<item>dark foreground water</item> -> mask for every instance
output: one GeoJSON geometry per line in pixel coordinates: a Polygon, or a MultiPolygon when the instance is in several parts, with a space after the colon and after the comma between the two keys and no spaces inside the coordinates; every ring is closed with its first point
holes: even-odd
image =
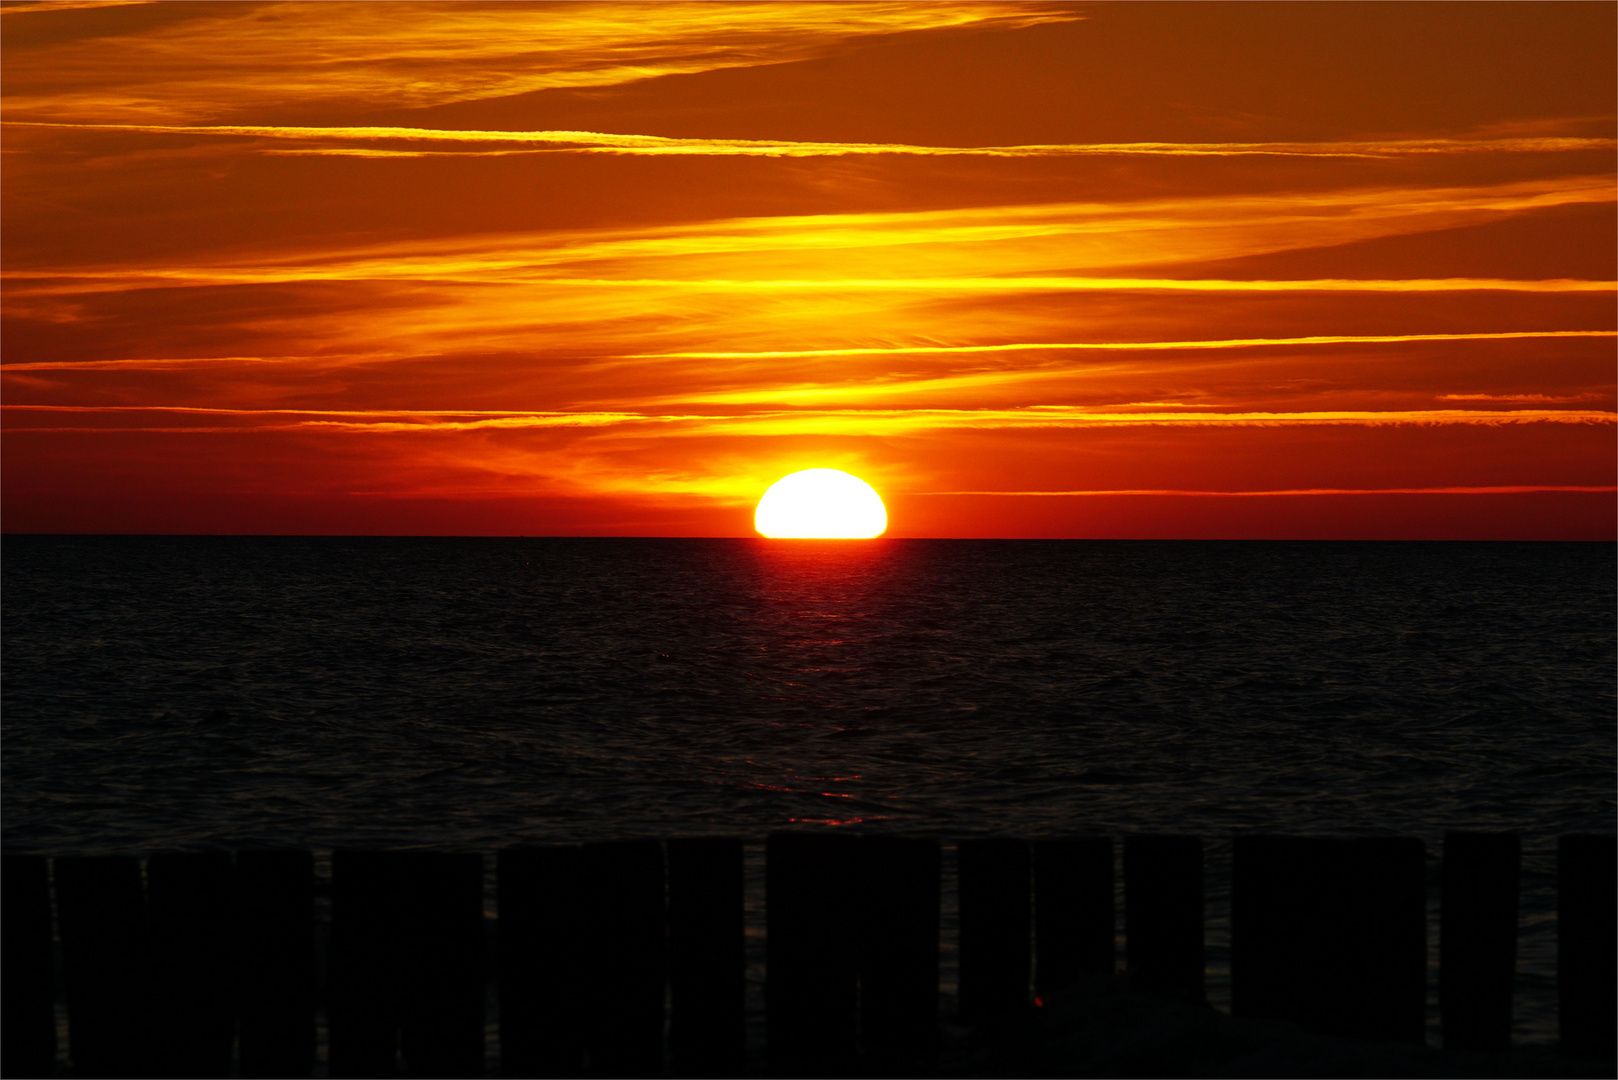
{"type": "Polygon", "coordinates": [[[435,846],[485,851],[516,842],[721,833],[754,836],[791,826],[851,827],[943,835],[1193,832],[1215,840],[1235,827],[1294,834],[1397,832],[1437,839],[1445,828],[1521,830],[1530,850],[1526,934],[1548,917],[1544,854],[1556,833],[1613,829],[1614,551],[1612,544],[258,538],[8,537],[4,547],[4,840],[8,849],[70,854],[251,846],[435,846]]]}
{"type": "Polygon", "coordinates": [[[716,832],[758,834],[793,823],[844,823],[947,835],[1140,830],[1222,832],[1239,825],[1295,833],[1505,828],[1540,834],[1612,827],[1614,690],[1613,548],[1607,544],[875,541],[9,537],[4,544],[5,839],[8,846],[61,854],[251,843],[496,846],[513,842],[716,832]]]}

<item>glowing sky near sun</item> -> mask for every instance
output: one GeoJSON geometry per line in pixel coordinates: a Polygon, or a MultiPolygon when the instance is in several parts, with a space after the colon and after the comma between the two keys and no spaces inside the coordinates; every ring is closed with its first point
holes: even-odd
{"type": "Polygon", "coordinates": [[[1614,6],[1610,4],[527,3],[47,3],[4,3],[4,525],[9,531],[749,535],[757,498],[777,478],[806,468],[845,468],[882,492],[893,536],[1612,537],[1614,528],[1614,6]]]}

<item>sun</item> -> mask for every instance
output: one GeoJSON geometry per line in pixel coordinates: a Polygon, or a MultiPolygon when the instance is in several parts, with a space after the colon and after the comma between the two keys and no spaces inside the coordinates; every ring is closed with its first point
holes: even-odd
{"type": "Polygon", "coordinates": [[[870,538],[881,534],[887,528],[887,514],[880,496],[868,483],[852,475],[837,469],[817,468],[792,473],[773,484],[759,501],[755,516],[755,529],[770,538],[870,538]]]}

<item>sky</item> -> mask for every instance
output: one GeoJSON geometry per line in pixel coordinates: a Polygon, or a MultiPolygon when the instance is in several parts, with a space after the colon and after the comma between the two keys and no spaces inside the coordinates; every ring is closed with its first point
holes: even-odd
{"type": "Polygon", "coordinates": [[[1613,3],[1084,3],[1004,2],[654,3],[42,2],[3,3],[3,520],[6,532],[743,536],[769,483],[800,468],[841,468],[874,484],[888,505],[891,537],[1613,540],[1615,533],[1615,11],[1613,3]]]}

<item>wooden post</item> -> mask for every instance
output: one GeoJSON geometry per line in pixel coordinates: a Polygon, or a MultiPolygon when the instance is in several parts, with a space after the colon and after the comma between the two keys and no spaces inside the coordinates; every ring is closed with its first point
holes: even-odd
{"type": "Polygon", "coordinates": [[[1439,982],[1444,1049],[1504,1051],[1510,1048],[1513,987],[1516,961],[1521,844],[1516,834],[1451,832],[1446,834],[1443,845],[1439,982]]]}
{"type": "Polygon", "coordinates": [[[1332,1033],[1373,1040],[1424,1043],[1427,961],[1425,845],[1418,838],[1390,837],[1343,841],[1344,896],[1351,905],[1346,959],[1340,983],[1344,1024],[1332,1033]]]}
{"type": "Polygon", "coordinates": [[[48,865],[44,856],[6,854],[0,862],[0,938],[4,943],[4,962],[0,970],[0,1071],[6,1077],[51,1077],[56,1052],[51,922],[48,865]]]}
{"type": "Polygon", "coordinates": [[[1152,994],[1198,1003],[1204,1001],[1204,920],[1202,843],[1199,838],[1176,836],[1133,836],[1125,838],[1124,855],[1127,976],[1130,987],[1152,994]]]}
{"type": "Polygon", "coordinates": [[[235,943],[231,857],[226,853],[158,854],[147,861],[147,904],[153,968],[153,1061],[156,1075],[181,1078],[207,1078],[228,1075],[236,1036],[235,983],[232,958],[235,943]]]}
{"type": "Polygon", "coordinates": [[[1337,1004],[1346,933],[1340,896],[1342,885],[1341,841],[1239,834],[1233,840],[1231,943],[1232,1016],[1286,1019],[1312,1030],[1329,1029],[1337,1004]]]}
{"type": "Polygon", "coordinates": [[[1003,838],[962,840],[958,844],[960,915],[960,1021],[969,1025],[998,1024],[1019,1018],[1029,1006],[1032,950],[1031,858],[1028,842],[1003,838]]]}
{"type": "Polygon", "coordinates": [[[501,1074],[505,1077],[579,1077],[584,1069],[582,932],[583,854],[578,846],[507,848],[498,854],[498,991],[500,996],[501,1074]]]}
{"type": "Polygon", "coordinates": [[[475,1078],[484,1076],[484,1006],[483,865],[479,855],[416,852],[395,854],[396,867],[398,1015],[406,1076],[425,1078],[475,1078]]]}
{"type": "Polygon", "coordinates": [[[127,857],[75,857],[55,859],[55,884],[61,932],[70,1028],[70,1047],[75,1077],[128,1078],[150,1073],[150,976],[142,877],[138,860],[127,857]]]}
{"type": "Polygon", "coordinates": [[[781,1075],[819,1075],[849,1067],[855,1055],[857,1015],[857,977],[852,906],[856,893],[853,880],[859,866],[859,840],[855,836],[823,833],[777,833],[768,837],[766,877],[767,953],[766,1011],[767,1049],[772,1071],[781,1075]]]}
{"type": "Polygon", "coordinates": [[[587,883],[585,980],[586,996],[585,1036],[591,1075],[605,1077],[645,1077],[663,1073],[663,1040],[666,964],[665,867],[661,842],[653,840],[585,844],[583,854],[587,883]]]}
{"type": "Polygon", "coordinates": [[[918,838],[870,837],[863,840],[862,908],[863,918],[860,964],[861,1006],[861,1035],[865,1050],[879,1071],[929,1075],[936,1071],[939,1029],[940,845],[936,841],[918,838]]]}
{"type": "Polygon", "coordinates": [[[316,965],[313,912],[314,865],[310,851],[242,851],[235,856],[235,909],[237,920],[237,997],[239,1013],[239,1051],[241,1075],[247,1078],[309,1077],[314,1062],[316,965]]]}
{"type": "Polygon", "coordinates": [[[395,864],[389,853],[338,849],[333,855],[331,932],[327,981],[330,1075],[335,1078],[374,1078],[397,1076],[398,1019],[396,1010],[395,921],[395,864]]]}
{"type": "Polygon", "coordinates": [[[743,846],[740,840],[724,838],[694,838],[669,841],[667,849],[668,866],[670,973],[670,1048],[673,1071],[679,1077],[720,1077],[740,1074],[745,1064],[744,996],[745,963],[743,846]]]}
{"type": "Polygon", "coordinates": [[[1615,1040],[1615,925],[1618,921],[1618,908],[1615,904],[1615,841],[1613,836],[1571,835],[1558,838],[1558,994],[1562,1053],[1575,1057],[1610,1060],[1618,1053],[1615,1040]]]}
{"type": "Polygon", "coordinates": [[[1364,1039],[1422,1041],[1424,1035],[1426,955],[1424,850],[1419,840],[1398,838],[1352,840],[1238,836],[1233,846],[1232,949],[1232,1014],[1239,1016],[1290,1019],[1309,1031],[1364,1039]]]}
{"type": "Polygon", "coordinates": [[[1085,975],[1113,976],[1116,966],[1116,918],[1114,896],[1114,850],[1111,838],[1037,840],[1032,844],[1034,883],[1035,992],[1042,1000],[1085,975]]]}

